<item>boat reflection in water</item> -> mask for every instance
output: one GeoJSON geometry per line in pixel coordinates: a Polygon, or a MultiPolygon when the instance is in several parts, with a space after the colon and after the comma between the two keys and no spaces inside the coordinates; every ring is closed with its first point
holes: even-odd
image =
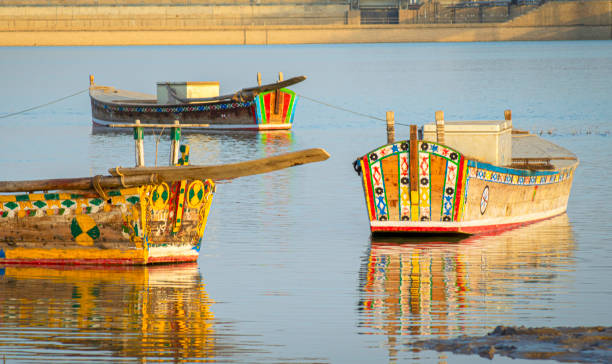
{"type": "Polygon", "coordinates": [[[390,357],[398,350],[396,343],[403,334],[411,339],[442,338],[463,334],[482,334],[499,324],[516,323],[517,319],[541,310],[552,310],[551,295],[569,291],[567,273],[575,268],[573,258],[575,243],[567,214],[552,219],[494,235],[475,235],[463,240],[443,238],[429,241],[397,238],[373,238],[369,255],[362,266],[360,282],[360,327],[368,334],[387,334],[390,357]]]}
{"type": "Polygon", "coordinates": [[[196,264],[144,267],[89,268],[72,269],[57,267],[0,267],[0,351],[7,362],[24,360],[29,362],[63,360],[73,362],[83,362],[108,359],[109,355],[126,360],[153,358],[157,361],[204,361],[218,356],[213,323],[214,316],[210,309],[212,303],[207,294],[196,264]]]}

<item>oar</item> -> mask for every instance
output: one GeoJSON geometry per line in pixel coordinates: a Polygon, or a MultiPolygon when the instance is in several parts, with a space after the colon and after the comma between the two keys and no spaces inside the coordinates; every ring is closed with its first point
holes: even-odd
{"type": "Polygon", "coordinates": [[[323,149],[319,148],[314,148],[260,159],[236,163],[210,166],[198,166],[194,165],[188,166],[154,167],[122,168],[109,169],[109,173],[115,176],[130,176],[155,174],[165,181],[170,182],[188,179],[203,179],[224,180],[274,171],[298,165],[322,161],[328,159],[330,155],[323,149]]]}

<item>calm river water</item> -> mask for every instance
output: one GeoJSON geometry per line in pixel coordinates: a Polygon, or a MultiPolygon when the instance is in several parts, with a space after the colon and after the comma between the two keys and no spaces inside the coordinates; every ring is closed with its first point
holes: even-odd
{"type": "MultiPolygon", "coordinates": [[[[612,157],[612,41],[576,42],[512,42],[508,43],[173,47],[0,48],[0,116],[87,89],[89,74],[94,74],[98,84],[154,94],[156,81],[219,80],[223,93],[254,85],[258,71],[266,82],[273,81],[279,70],[287,77],[303,74],[309,79],[292,88],[301,95],[379,118],[392,109],[399,124],[432,122],[435,110],[444,110],[447,120],[503,119],[504,109],[512,109],[515,127],[544,133],[544,137],[575,152],[581,160],[574,182],[567,215],[497,235],[471,237],[463,241],[436,239],[382,239],[370,236],[361,187],[351,163],[357,157],[386,142],[385,123],[300,98],[292,132],[186,135],[193,164],[210,164],[234,162],[312,147],[323,147],[331,153],[329,161],[218,184],[198,265],[139,268],[0,267],[0,360],[8,362],[194,362],[205,361],[230,362],[485,362],[483,358],[413,350],[409,343],[421,339],[485,334],[497,325],[555,326],[612,325],[609,302],[612,298],[612,210],[607,207],[612,199],[610,164],[612,157]]],[[[109,167],[133,165],[133,142],[131,134],[92,134],[89,96],[84,93],[58,103],[0,120],[0,180],[88,176],[105,172],[109,167]]],[[[149,134],[145,139],[148,165],[155,162],[155,138],[149,134]]],[[[159,160],[166,161],[170,150],[167,134],[159,145],[159,160]]],[[[408,126],[397,125],[396,138],[408,138],[408,126]]]]}

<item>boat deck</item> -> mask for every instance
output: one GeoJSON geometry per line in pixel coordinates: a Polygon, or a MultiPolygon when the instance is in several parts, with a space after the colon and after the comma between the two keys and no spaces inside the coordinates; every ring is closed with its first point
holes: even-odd
{"type": "Polygon", "coordinates": [[[90,89],[90,96],[101,102],[112,103],[135,104],[157,104],[157,97],[154,95],[143,93],[124,90],[117,89],[113,87],[103,86],[92,86],[90,89]]]}
{"type": "Polygon", "coordinates": [[[515,161],[519,159],[535,160],[537,162],[540,158],[542,162],[548,160],[554,169],[562,169],[570,166],[576,163],[578,159],[576,155],[570,151],[534,134],[524,133],[512,134],[512,157],[515,161]]]}

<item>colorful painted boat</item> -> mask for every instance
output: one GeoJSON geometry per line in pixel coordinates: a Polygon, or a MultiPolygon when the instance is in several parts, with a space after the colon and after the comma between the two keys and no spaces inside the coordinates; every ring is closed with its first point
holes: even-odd
{"type": "Polygon", "coordinates": [[[170,127],[176,119],[183,125],[183,131],[208,130],[286,130],[292,127],[298,95],[287,87],[305,80],[305,75],[282,80],[282,74],[279,74],[279,82],[243,89],[233,93],[219,96],[219,82],[157,82],[157,96],[153,95],[117,89],[112,87],[96,85],[90,75],[90,94],[92,113],[92,121],[95,128],[107,128],[114,124],[133,123],[137,118],[143,124],[166,124],[170,127]]]}
{"type": "Polygon", "coordinates": [[[425,125],[422,130],[422,138],[417,138],[417,127],[412,125],[410,139],[386,144],[371,151],[356,160],[353,165],[362,179],[371,233],[465,233],[470,234],[505,229],[553,217],[565,212],[578,159],[573,153],[533,134],[512,130],[511,114],[508,109],[505,121],[484,121],[444,122],[442,112],[436,113],[436,123],[425,125]]]}
{"type": "MultiPolygon", "coordinates": [[[[108,171],[112,176],[50,180],[20,181],[0,181],[0,233],[0,264],[106,264],[141,265],[159,263],[192,262],[197,260],[215,188],[213,180],[223,180],[272,171],[306,163],[325,160],[330,156],[323,149],[310,149],[251,161],[213,166],[188,166],[114,168],[108,171]]],[[[186,164],[188,160],[188,148],[182,146],[179,163],[186,164]]]]}

